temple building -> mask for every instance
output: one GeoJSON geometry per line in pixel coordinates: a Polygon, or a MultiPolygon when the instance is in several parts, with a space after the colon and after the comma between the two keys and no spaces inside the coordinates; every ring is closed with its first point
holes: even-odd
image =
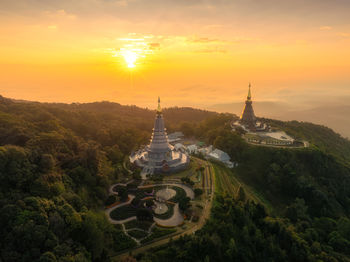
{"type": "Polygon", "coordinates": [[[251,84],[249,82],[249,88],[247,98],[245,102],[245,106],[244,107],[238,123],[234,123],[234,127],[238,125],[242,127],[247,131],[265,131],[269,129],[269,127],[265,124],[260,121],[257,121],[252,104],[251,88],[251,84]]]}
{"type": "Polygon", "coordinates": [[[256,119],[253,108],[252,104],[251,95],[251,85],[249,82],[249,88],[248,92],[247,99],[245,102],[245,104],[244,108],[240,117],[240,123],[244,125],[248,128],[251,129],[255,129],[256,123],[256,119]]]}
{"type": "Polygon", "coordinates": [[[251,85],[249,82],[249,88],[247,98],[241,115],[239,119],[235,118],[231,123],[232,130],[239,131],[242,136],[248,143],[269,146],[281,146],[300,147],[307,146],[307,141],[297,141],[283,131],[275,128],[273,129],[266,123],[261,120],[256,118],[252,104],[251,85]]]}
{"type": "Polygon", "coordinates": [[[141,175],[144,179],[147,174],[162,173],[166,173],[178,171],[184,169],[188,165],[190,161],[189,156],[185,153],[178,151],[169,143],[161,108],[160,103],[160,98],[158,98],[158,106],[156,114],[155,122],[152,135],[150,140],[150,144],[139,150],[131,154],[130,158],[130,162],[142,168],[141,175]]]}

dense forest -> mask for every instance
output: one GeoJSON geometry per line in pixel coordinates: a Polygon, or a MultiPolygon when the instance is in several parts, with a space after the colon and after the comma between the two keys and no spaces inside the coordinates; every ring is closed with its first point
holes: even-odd
{"type": "MultiPolygon", "coordinates": [[[[103,211],[104,204],[108,197],[107,187],[126,173],[122,165],[128,154],[139,146],[148,142],[155,117],[154,111],[133,106],[127,106],[106,102],[83,104],[52,104],[14,101],[1,97],[0,102],[0,214],[0,261],[109,261],[109,254],[133,246],[133,242],[125,236],[119,228],[108,223],[103,211]]],[[[143,261],[349,261],[350,251],[350,181],[349,158],[350,142],[324,127],[300,122],[274,122],[276,126],[313,143],[309,149],[289,150],[250,146],[241,139],[240,135],[230,130],[230,121],[236,116],[186,108],[171,108],[163,110],[168,131],[182,130],[187,137],[193,136],[227,152],[239,165],[233,172],[267,199],[275,209],[269,214],[262,205],[247,201],[244,197],[232,198],[223,193],[216,197],[212,215],[205,227],[194,235],[185,237],[137,258],[143,261]]]]}
{"type": "Polygon", "coordinates": [[[233,133],[227,126],[222,126],[212,130],[216,135],[207,137],[215,146],[229,153],[233,159],[240,164],[231,172],[254,189],[260,195],[264,197],[271,208],[270,214],[260,203],[256,204],[248,200],[241,191],[233,198],[224,193],[217,195],[210,219],[204,228],[194,235],[183,237],[178,240],[172,241],[169,245],[154,249],[143,255],[137,256],[140,261],[296,261],[350,261],[350,169],[347,160],[343,158],[349,148],[349,142],[326,128],[306,123],[288,122],[283,124],[291,129],[298,125],[307,130],[304,136],[311,136],[314,131],[318,141],[309,148],[299,149],[282,149],[266,147],[252,146],[245,143],[237,133],[233,133]],[[342,140],[343,146],[332,151],[331,143],[342,140]],[[328,145],[324,147],[317,145],[328,145]]]}
{"type": "MultiPolygon", "coordinates": [[[[126,172],[122,167],[122,163],[131,151],[149,140],[155,116],[154,111],[130,106],[122,106],[118,104],[105,102],[86,104],[49,104],[13,101],[2,97],[0,103],[0,235],[0,261],[108,261],[109,251],[117,251],[133,245],[133,241],[129,241],[119,228],[108,223],[103,211],[104,204],[108,196],[107,187],[126,172]]],[[[198,122],[217,114],[205,111],[186,108],[172,108],[164,110],[164,114],[168,115],[167,122],[169,129],[175,129],[182,124],[181,119],[193,122],[198,122]]]]}

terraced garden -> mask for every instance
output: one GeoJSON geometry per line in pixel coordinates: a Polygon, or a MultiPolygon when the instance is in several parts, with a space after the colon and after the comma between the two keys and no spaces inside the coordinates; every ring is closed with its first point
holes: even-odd
{"type": "Polygon", "coordinates": [[[262,203],[272,214],[273,210],[271,203],[264,199],[262,195],[255,191],[250,187],[245,184],[235,175],[234,171],[228,169],[224,167],[216,165],[213,165],[216,176],[215,175],[216,181],[215,188],[216,192],[221,192],[219,193],[225,192],[232,196],[235,196],[240,186],[243,188],[247,197],[257,203],[262,203]]]}
{"type": "Polygon", "coordinates": [[[217,165],[213,165],[215,173],[216,173],[216,191],[219,192],[225,192],[232,196],[234,196],[236,194],[236,190],[237,190],[240,184],[239,183],[236,179],[234,179],[231,173],[231,177],[226,169],[225,171],[224,168],[217,165]]]}

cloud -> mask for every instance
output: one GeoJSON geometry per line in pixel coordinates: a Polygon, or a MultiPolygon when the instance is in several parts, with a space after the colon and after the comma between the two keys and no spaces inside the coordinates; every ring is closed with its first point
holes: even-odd
{"type": "Polygon", "coordinates": [[[188,41],[196,43],[208,43],[219,42],[219,40],[217,39],[212,39],[205,37],[197,37],[193,39],[189,39],[188,41]]]}
{"type": "Polygon", "coordinates": [[[229,41],[216,38],[202,37],[194,36],[196,37],[190,37],[186,38],[186,42],[196,47],[192,50],[195,53],[226,53],[227,51],[227,47],[231,42],[229,41]]]}
{"type": "Polygon", "coordinates": [[[150,49],[153,50],[159,50],[160,48],[160,43],[150,43],[148,44],[150,49]]]}
{"type": "Polygon", "coordinates": [[[196,53],[227,53],[228,51],[228,50],[217,47],[218,48],[209,48],[197,50],[193,51],[196,53]]]}
{"type": "Polygon", "coordinates": [[[126,0],[119,0],[114,2],[116,6],[123,7],[129,6],[128,5],[128,1],[126,0]]]}
{"type": "Polygon", "coordinates": [[[56,30],[58,27],[55,25],[50,25],[49,24],[48,29],[52,30],[56,30]]]}
{"type": "Polygon", "coordinates": [[[344,38],[350,37],[350,33],[340,32],[336,34],[339,36],[344,37],[346,37],[344,38]]]}
{"type": "Polygon", "coordinates": [[[332,30],[332,27],[330,26],[321,26],[319,29],[323,31],[327,31],[332,30]]]}
{"type": "Polygon", "coordinates": [[[210,44],[217,43],[225,43],[228,41],[215,38],[201,37],[194,36],[196,37],[191,37],[187,39],[187,42],[192,43],[210,44]]]}
{"type": "Polygon", "coordinates": [[[42,12],[44,16],[48,17],[49,18],[60,18],[75,19],[76,17],[76,15],[72,13],[68,13],[63,9],[58,9],[60,10],[51,11],[47,10],[42,12]]]}

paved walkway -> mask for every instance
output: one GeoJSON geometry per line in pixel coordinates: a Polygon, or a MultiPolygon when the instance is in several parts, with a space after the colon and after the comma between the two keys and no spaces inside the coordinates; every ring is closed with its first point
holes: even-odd
{"type": "Polygon", "coordinates": [[[126,185],[131,183],[135,180],[131,180],[126,183],[118,183],[111,185],[109,189],[109,193],[111,194],[118,195],[116,194],[118,193],[113,190],[115,186],[121,185],[119,186],[126,186],[124,187],[128,186],[126,185]]]}
{"type": "MultiPolygon", "coordinates": [[[[142,253],[151,248],[154,247],[166,244],[169,242],[169,238],[174,240],[179,238],[182,236],[190,234],[194,234],[197,230],[201,229],[206,222],[207,218],[208,220],[210,216],[210,212],[212,205],[214,196],[215,188],[215,173],[214,171],[211,163],[209,163],[209,166],[205,164],[206,168],[205,172],[210,172],[208,173],[212,175],[212,193],[210,197],[210,201],[209,199],[206,201],[204,209],[201,217],[198,223],[195,225],[182,232],[183,233],[167,235],[160,239],[142,246],[137,248],[135,248],[131,251],[133,255],[137,254],[142,253]],[[209,167],[210,168],[212,172],[209,171],[209,167]]],[[[129,255],[130,250],[126,251],[126,252],[122,253],[115,257],[117,260],[121,258],[129,255]]],[[[113,261],[115,261],[114,258],[113,261]]]]}
{"type": "Polygon", "coordinates": [[[179,187],[185,190],[186,194],[186,196],[190,198],[192,201],[194,198],[194,191],[189,187],[185,185],[176,183],[163,183],[161,184],[157,184],[144,186],[140,186],[137,188],[147,188],[157,186],[174,186],[179,187]]]}
{"type": "Polygon", "coordinates": [[[178,203],[176,203],[174,207],[174,211],[173,216],[168,219],[165,220],[154,217],[154,220],[158,225],[166,227],[174,227],[182,224],[184,220],[183,216],[180,211],[178,203]]]}
{"type": "MultiPolygon", "coordinates": [[[[158,224],[164,226],[176,226],[182,223],[183,221],[183,216],[182,216],[178,207],[177,203],[174,208],[174,213],[172,217],[166,220],[162,220],[154,217],[154,221],[158,224]]],[[[136,216],[131,217],[123,220],[115,220],[110,217],[110,214],[114,209],[130,204],[131,202],[135,197],[134,195],[128,194],[129,200],[106,210],[105,212],[110,223],[115,224],[122,224],[129,221],[136,219],[136,216]]],[[[140,186],[137,188],[147,188],[157,186],[176,186],[181,188],[185,190],[186,194],[186,196],[190,198],[190,199],[194,199],[194,193],[192,189],[185,185],[176,183],[163,183],[161,184],[150,185],[144,186],[140,186]]],[[[113,191],[113,188],[118,185],[120,185],[125,186],[133,181],[134,180],[132,180],[125,183],[117,183],[110,186],[109,191],[112,194],[117,194],[117,192],[113,191]]]]}
{"type": "MultiPolygon", "coordinates": [[[[131,202],[135,197],[136,196],[130,194],[128,195],[129,199],[127,202],[124,202],[120,204],[110,208],[106,210],[105,211],[105,212],[110,223],[115,224],[122,224],[129,221],[136,219],[136,216],[130,217],[126,219],[122,220],[115,220],[110,217],[110,213],[115,209],[126,205],[130,204],[131,202]]],[[[114,184],[113,187],[115,186],[114,184]]]]}

